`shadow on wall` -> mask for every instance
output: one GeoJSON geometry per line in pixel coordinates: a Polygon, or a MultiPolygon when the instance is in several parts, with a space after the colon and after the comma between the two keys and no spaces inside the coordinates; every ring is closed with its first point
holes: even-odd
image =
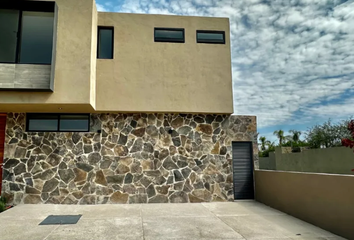
{"type": "Polygon", "coordinates": [[[271,152],[267,158],[259,158],[259,168],[263,170],[271,170],[288,171],[303,172],[324,173],[339,174],[343,174],[354,175],[354,171],[351,170],[354,169],[354,155],[352,149],[342,147],[319,149],[312,149],[301,152],[295,153],[287,153],[277,146],[275,152],[271,152]]]}
{"type": "Polygon", "coordinates": [[[333,233],[349,239],[354,239],[353,223],[354,219],[354,210],[353,206],[354,198],[354,192],[352,191],[354,183],[354,176],[329,174],[289,172],[273,171],[255,170],[256,196],[256,200],[267,205],[324,229],[333,233]]]}

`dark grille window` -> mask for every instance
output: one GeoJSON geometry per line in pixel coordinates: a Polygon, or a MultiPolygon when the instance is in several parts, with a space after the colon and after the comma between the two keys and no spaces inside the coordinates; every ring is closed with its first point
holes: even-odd
{"type": "Polygon", "coordinates": [[[89,132],[89,114],[27,114],[27,131],[30,132],[89,132]]]}
{"type": "Polygon", "coordinates": [[[97,55],[98,59],[113,59],[114,37],[114,31],[112,27],[98,27],[98,51],[97,55]]]}
{"type": "Polygon", "coordinates": [[[157,42],[170,42],[183,43],[185,42],[185,38],[184,29],[180,29],[162,28],[155,28],[154,31],[154,41],[157,42]]]}
{"type": "Polygon", "coordinates": [[[219,44],[225,44],[225,32],[223,31],[210,31],[198,30],[197,33],[197,43],[202,43],[219,44]]]}

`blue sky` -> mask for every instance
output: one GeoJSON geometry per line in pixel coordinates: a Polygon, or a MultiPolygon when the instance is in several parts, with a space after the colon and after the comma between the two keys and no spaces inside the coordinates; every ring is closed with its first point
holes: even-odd
{"type": "Polygon", "coordinates": [[[277,139],[272,134],[274,130],[282,129],[286,131],[293,129],[304,131],[309,127],[317,123],[322,123],[330,118],[334,121],[344,120],[354,115],[354,0],[198,0],[96,0],[99,11],[203,16],[226,17],[230,18],[233,75],[234,113],[241,115],[256,115],[258,119],[258,130],[261,136],[265,136],[272,141],[277,139]]]}

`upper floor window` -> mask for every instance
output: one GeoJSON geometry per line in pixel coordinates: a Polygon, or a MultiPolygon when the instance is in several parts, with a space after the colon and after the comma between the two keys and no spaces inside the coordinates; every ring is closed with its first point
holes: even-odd
{"type": "Polygon", "coordinates": [[[33,113],[31,114],[27,114],[27,131],[30,132],[89,132],[89,114],[53,114],[33,113]]]}
{"type": "Polygon", "coordinates": [[[157,42],[167,42],[184,43],[185,41],[185,33],[184,29],[174,28],[155,28],[154,31],[154,41],[157,42]]]}
{"type": "Polygon", "coordinates": [[[25,1],[20,4],[16,1],[4,1],[0,6],[0,63],[7,63],[40,64],[51,64],[52,58],[53,39],[54,19],[54,3],[48,2],[25,1]]]}
{"type": "Polygon", "coordinates": [[[113,27],[98,27],[98,39],[97,58],[100,59],[113,59],[114,53],[113,55],[114,47],[114,31],[113,27]]]}
{"type": "Polygon", "coordinates": [[[198,30],[197,33],[197,43],[203,43],[220,44],[225,44],[225,32],[223,31],[214,31],[198,30]]]}

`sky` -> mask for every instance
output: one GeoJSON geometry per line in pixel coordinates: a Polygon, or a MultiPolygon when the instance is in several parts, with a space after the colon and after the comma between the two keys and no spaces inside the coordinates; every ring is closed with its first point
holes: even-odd
{"type": "Polygon", "coordinates": [[[98,11],[198,16],[225,17],[230,18],[234,104],[234,114],[241,115],[256,115],[258,127],[259,136],[263,136],[272,141],[276,141],[273,131],[281,129],[286,132],[291,129],[303,131],[316,124],[320,124],[331,118],[334,122],[347,119],[354,115],[354,0],[96,0],[98,11]]]}

